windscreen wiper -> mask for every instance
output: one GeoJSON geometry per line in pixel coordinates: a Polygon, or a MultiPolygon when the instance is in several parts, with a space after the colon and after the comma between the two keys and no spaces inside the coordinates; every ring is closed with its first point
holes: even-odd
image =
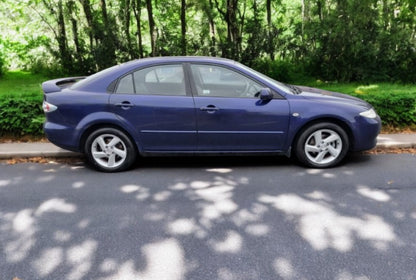
{"type": "Polygon", "coordinates": [[[303,91],[299,88],[293,85],[289,84],[284,84],[291,89],[293,93],[298,95],[299,94],[303,91]]]}

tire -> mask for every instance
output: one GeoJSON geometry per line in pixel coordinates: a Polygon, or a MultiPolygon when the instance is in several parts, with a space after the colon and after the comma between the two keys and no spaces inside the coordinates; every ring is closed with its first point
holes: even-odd
{"type": "Polygon", "coordinates": [[[89,135],[85,143],[84,150],[88,161],[96,170],[107,172],[117,172],[127,170],[135,162],[137,153],[135,146],[128,136],[123,132],[114,128],[102,128],[96,130],[89,135]]]}
{"type": "Polygon", "coordinates": [[[345,157],[349,149],[349,140],[345,131],[339,126],[333,123],[324,122],[311,125],[302,131],[295,144],[295,156],[301,163],[309,167],[318,168],[326,168],[335,166],[341,162],[345,157]]]}

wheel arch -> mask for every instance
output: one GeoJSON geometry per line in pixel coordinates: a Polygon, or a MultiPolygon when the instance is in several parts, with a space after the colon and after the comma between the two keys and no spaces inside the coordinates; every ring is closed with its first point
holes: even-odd
{"type": "Polygon", "coordinates": [[[140,153],[140,150],[137,143],[133,137],[132,136],[130,132],[121,126],[113,123],[107,122],[103,122],[105,123],[97,123],[93,124],[84,130],[80,138],[79,144],[79,148],[83,154],[84,152],[85,154],[85,144],[89,135],[95,131],[102,128],[110,128],[117,129],[123,132],[130,140],[134,145],[136,152],[140,153]]]}
{"type": "Polygon", "coordinates": [[[344,130],[348,137],[349,143],[350,143],[349,150],[352,150],[354,143],[354,138],[352,130],[350,126],[344,121],[336,118],[330,117],[323,117],[325,118],[320,118],[308,121],[298,128],[297,132],[293,138],[291,143],[291,147],[293,147],[297,142],[301,134],[309,127],[316,124],[325,122],[327,123],[331,123],[335,124],[339,126],[344,130]]]}

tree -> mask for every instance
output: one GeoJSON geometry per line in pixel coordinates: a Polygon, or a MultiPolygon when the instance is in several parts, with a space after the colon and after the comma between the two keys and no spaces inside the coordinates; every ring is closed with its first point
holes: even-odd
{"type": "Polygon", "coordinates": [[[153,15],[153,9],[152,0],[146,0],[146,5],[148,14],[149,28],[150,37],[151,45],[151,51],[150,56],[157,56],[157,31],[155,27],[155,23],[153,15]]]}
{"type": "Polygon", "coordinates": [[[21,0],[1,0],[0,5],[0,26],[2,30],[3,56],[16,65],[36,69],[59,69],[70,74],[88,74],[127,60],[149,56],[170,55],[206,55],[227,57],[252,65],[259,65],[260,59],[271,65],[289,65],[298,72],[306,71],[311,75],[328,80],[369,80],[374,79],[389,80],[416,81],[413,69],[416,63],[416,1],[412,0],[198,0],[21,0]]]}

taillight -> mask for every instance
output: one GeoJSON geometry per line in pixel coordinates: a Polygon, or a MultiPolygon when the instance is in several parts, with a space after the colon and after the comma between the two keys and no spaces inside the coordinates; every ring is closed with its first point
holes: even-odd
{"type": "Polygon", "coordinates": [[[43,101],[43,103],[42,107],[44,112],[47,113],[52,112],[56,110],[57,110],[58,107],[52,104],[45,101],[43,101]]]}

